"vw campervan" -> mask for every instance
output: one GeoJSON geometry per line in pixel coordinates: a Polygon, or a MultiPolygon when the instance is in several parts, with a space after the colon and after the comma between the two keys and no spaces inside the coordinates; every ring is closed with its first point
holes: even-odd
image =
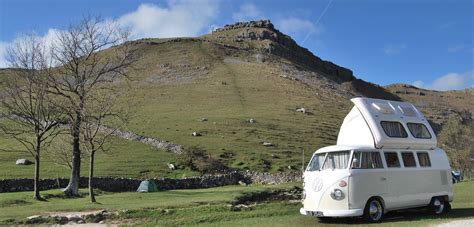
{"type": "Polygon", "coordinates": [[[424,116],[416,107],[410,103],[367,98],[355,98],[351,100],[355,105],[345,118],[338,134],[337,145],[321,148],[314,153],[303,175],[304,179],[303,206],[300,210],[300,214],[314,216],[322,218],[329,217],[348,217],[363,216],[367,221],[376,222],[381,220],[386,212],[401,209],[427,206],[435,214],[441,214],[450,210],[450,203],[453,198],[451,176],[451,170],[447,156],[443,150],[436,147],[437,142],[435,134],[424,116]]]}

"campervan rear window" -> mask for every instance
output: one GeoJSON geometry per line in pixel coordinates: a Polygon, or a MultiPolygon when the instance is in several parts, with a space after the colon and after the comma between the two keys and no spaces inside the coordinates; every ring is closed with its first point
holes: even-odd
{"type": "Polygon", "coordinates": [[[417,152],[418,162],[419,160],[419,165],[422,167],[430,167],[431,165],[429,155],[427,152],[417,152]]]}
{"type": "Polygon", "coordinates": [[[391,168],[396,167],[400,167],[400,164],[397,153],[395,152],[385,152],[384,154],[387,165],[387,167],[391,168]]]}
{"type": "Polygon", "coordinates": [[[404,138],[408,137],[407,133],[404,128],[402,124],[400,122],[388,121],[381,121],[381,125],[386,135],[390,137],[404,138]]]}
{"type": "Polygon", "coordinates": [[[416,164],[414,156],[412,152],[404,152],[400,153],[402,154],[402,159],[405,167],[416,167],[416,164]]]}
{"type": "Polygon", "coordinates": [[[327,153],[319,153],[314,155],[308,166],[307,171],[316,171],[320,169],[324,161],[326,154],[327,153]]]}
{"type": "Polygon", "coordinates": [[[327,155],[327,157],[323,165],[322,169],[343,169],[347,168],[349,161],[350,155],[350,151],[339,151],[337,152],[329,152],[327,155]]]}
{"type": "Polygon", "coordinates": [[[353,157],[352,164],[352,168],[355,169],[366,169],[383,168],[382,159],[381,161],[380,153],[378,152],[373,152],[355,151],[353,157]]]}
{"type": "Polygon", "coordinates": [[[426,139],[431,139],[432,136],[425,125],[420,123],[407,123],[408,128],[413,137],[417,138],[426,139]]]}

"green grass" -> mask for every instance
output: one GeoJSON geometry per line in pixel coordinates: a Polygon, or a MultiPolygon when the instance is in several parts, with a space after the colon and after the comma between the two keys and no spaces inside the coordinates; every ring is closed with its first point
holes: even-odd
{"type": "MultiPolygon", "coordinates": [[[[301,155],[304,148],[307,161],[311,156],[313,151],[321,147],[335,143],[338,129],[350,107],[349,100],[341,99],[337,95],[323,92],[299,82],[280,78],[286,72],[281,69],[280,63],[257,63],[252,52],[220,48],[210,43],[198,41],[166,42],[158,45],[137,44],[140,56],[130,73],[131,80],[119,86],[124,93],[118,107],[129,108],[131,113],[129,123],[120,127],[142,135],[164,139],[187,147],[194,146],[201,146],[214,158],[233,168],[275,172],[288,170],[288,165],[297,169],[301,168],[301,155]],[[305,115],[294,110],[298,107],[306,107],[313,115],[305,115]],[[239,58],[241,62],[225,62],[226,57],[239,58]],[[272,142],[276,147],[263,147],[261,142],[272,142]],[[202,132],[202,137],[191,137],[193,131],[202,132]],[[257,124],[249,124],[244,121],[254,118],[257,124]],[[207,73],[195,68],[204,66],[208,68],[207,73]],[[174,79],[176,75],[188,79],[174,79]],[[163,77],[168,79],[155,81],[154,79],[163,77]],[[207,118],[208,122],[201,122],[200,118],[207,118]],[[169,64],[169,68],[161,68],[165,64],[169,64]],[[223,153],[233,153],[228,157],[223,153]]],[[[195,175],[196,173],[186,171],[167,173],[166,162],[176,162],[181,157],[165,152],[155,150],[143,144],[115,139],[110,154],[98,154],[97,167],[97,176],[148,177],[195,175]]],[[[7,153],[0,152],[0,178],[33,177],[33,167],[15,166],[15,159],[20,158],[30,158],[28,154],[20,152],[7,153]]],[[[43,154],[42,177],[69,177],[69,171],[53,163],[51,159],[43,154]]],[[[10,139],[0,138],[0,147],[9,147],[10,139]]],[[[87,175],[86,161],[81,174],[87,175]]]]}
{"type": "MultiPolygon", "coordinates": [[[[46,202],[35,201],[31,198],[32,192],[4,193],[0,194],[0,224],[10,224],[23,222],[27,216],[62,211],[80,211],[102,209],[106,209],[111,212],[120,210],[120,215],[107,222],[116,223],[131,223],[135,224],[172,226],[181,225],[229,226],[312,226],[321,224],[315,218],[299,215],[300,203],[294,204],[286,202],[272,202],[253,205],[251,210],[231,211],[228,205],[235,197],[245,192],[282,188],[289,188],[300,184],[292,183],[293,184],[271,185],[231,186],[215,188],[191,190],[175,190],[152,193],[137,193],[133,192],[121,193],[100,193],[97,197],[99,203],[93,204],[89,203],[87,197],[71,199],[64,198],[59,190],[50,190],[42,193],[47,198],[46,202]]],[[[474,197],[471,192],[474,182],[470,181],[454,185],[454,199],[451,212],[442,216],[435,216],[427,214],[423,211],[413,210],[389,213],[382,225],[389,226],[422,226],[445,222],[455,219],[474,218],[474,197]]],[[[366,225],[361,219],[353,218],[342,218],[325,225],[332,226],[352,224],[359,225],[366,225]]]]}
{"type": "MultiPolygon", "coordinates": [[[[179,157],[172,153],[156,149],[152,147],[138,142],[125,140],[112,137],[110,150],[106,153],[100,152],[96,154],[95,176],[111,176],[124,177],[147,178],[159,178],[164,177],[179,178],[195,176],[199,173],[185,170],[180,170],[170,171],[165,163],[178,163],[179,157]]],[[[8,152],[2,151],[0,155],[0,179],[15,178],[33,178],[34,172],[34,165],[24,166],[15,165],[15,161],[20,158],[26,158],[33,161],[29,153],[20,151],[8,152]]],[[[43,154],[41,165],[41,178],[54,178],[59,177],[68,178],[70,175],[70,170],[66,167],[55,162],[47,154],[43,154]]],[[[82,167],[81,176],[88,176],[88,159],[86,156],[82,163],[82,167]]],[[[5,144],[10,143],[10,148],[22,148],[10,140],[3,140],[0,137],[0,143],[5,144]]]]}

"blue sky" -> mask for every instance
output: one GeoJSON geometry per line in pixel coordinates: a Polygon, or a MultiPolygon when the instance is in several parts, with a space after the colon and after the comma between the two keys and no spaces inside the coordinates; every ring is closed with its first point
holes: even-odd
{"type": "MultiPolygon", "coordinates": [[[[196,36],[209,32],[212,28],[243,20],[270,19],[278,29],[294,38],[300,45],[309,49],[317,56],[353,70],[356,76],[365,80],[383,85],[394,83],[405,83],[431,89],[444,90],[474,87],[474,1],[468,0],[348,0],[278,1],[280,0],[242,1],[220,0],[208,1],[167,0],[163,1],[101,0],[1,0],[0,5],[0,55],[4,54],[6,48],[22,34],[34,31],[47,42],[54,40],[54,33],[66,28],[69,23],[77,22],[84,14],[99,15],[131,28],[133,38],[154,37],[196,36]]],[[[5,59],[0,57],[0,67],[6,67],[5,59]]]]}

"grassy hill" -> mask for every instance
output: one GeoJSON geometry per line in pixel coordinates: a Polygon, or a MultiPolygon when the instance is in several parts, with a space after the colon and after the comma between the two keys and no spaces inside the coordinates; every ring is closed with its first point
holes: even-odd
{"type": "MultiPolygon", "coordinates": [[[[137,56],[137,60],[128,72],[130,79],[116,82],[124,93],[119,105],[131,110],[130,121],[121,128],[144,136],[161,138],[186,147],[198,146],[207,151],[211,157],[233,168],[275,172],[301,168],[302,151],[305,150],[305,160],[309,159],[313,150],[335,143],[339,127],[344,117],[352,106],[349,99],[356,96],[365,96],[398,100],[416,100],[397,92],[390,87],[385,88],[357,79],[350,70],[320,59],[307,50],[298,46],[291,38],[278,31],[267,21],[227,26],[210,34],[195,38],[157,39],[146,39],[133,41],[133,50],[137,56]],[[192,137],[191,132],[200,132],[202,136],[192,137]],[[263,142],[271,142],[274,146],[269,147],[263,146],[263,142]],[[302,107],[306,109],[307,113],[295,112],[302,107]],[[256,123],[249,123],[248,119],[255,119],[256,123]]],[[[173,173],[167,170],[166,163],[177,163],[183,157],[161,150],[157,150],[147,145],[115,138],[110,153],[97,156],[97,175],[140,177],[178,177],[193,175],[198,173],[182,170],[173,173]]],[[[0,178],[32,177],[33,167],[21,167],[14,164],[16,159],[28,157],[25,152],[0,152],[0,178]]],[[[43,177],[67,177],[69,173],[46,157],[42,168],[43,177]]],[[[472,92],[460,95],[465,99],[459,99],[460,104],[452,107],[457,109],[463,106],[472,104],[472,92]]],[[[0,146],[17,147],[10,139],[0,138],[0,146]]],[[[436,120],[434,109],[425,107],[424,111],[430,119],[436,120]]],[[[427,97],[434,97],[434,93],[425,92],[427,97]]],[[[87,168],[85,163],[83,173],[87,168]]]]}

